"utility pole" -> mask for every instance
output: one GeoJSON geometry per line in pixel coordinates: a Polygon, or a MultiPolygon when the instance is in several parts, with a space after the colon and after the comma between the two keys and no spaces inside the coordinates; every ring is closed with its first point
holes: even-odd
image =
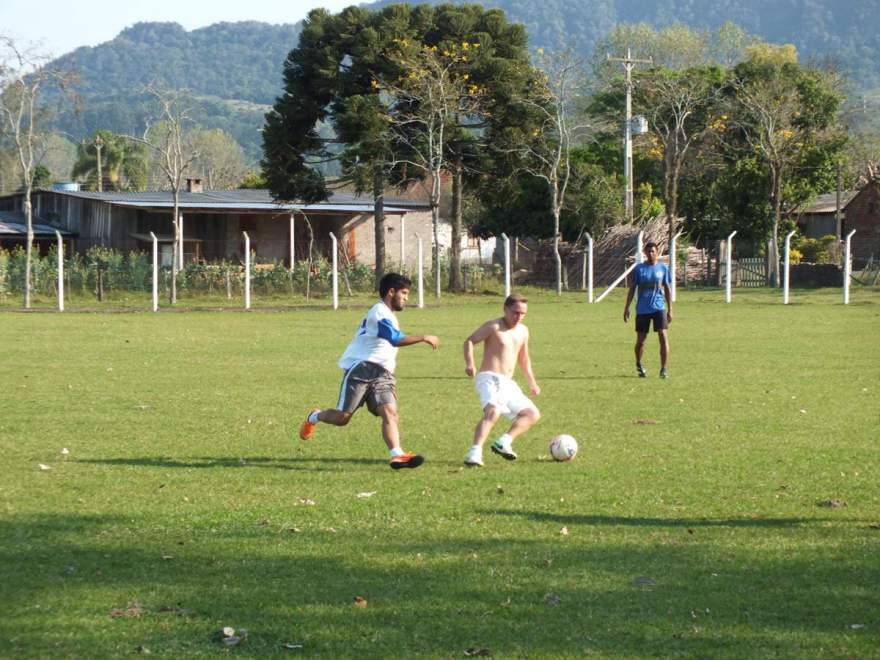
{"type": "Polygon", "coordinates": [[[625,190],[625,209],[627,221],[631,223],[633,219],[633,178],[632,155],[632,130],[631,126],[632,116],[632,78],[631,73],[635,64],[653,64],[653,59],[638,59],[632,57],[629,47],[625,57],[616,57],[606,56],[608,61],[620,62],[624,65],[625,75],[626,105],[625,111],[624,166],[625,190]]]}
{"type": "Polygon", "coordinates": [[[97,192],[102,192],[103,188],[102,167],[101,152],[104,142],[99,133],[95,138],[94,142],[96,151],[97,161],[97,192]]]}

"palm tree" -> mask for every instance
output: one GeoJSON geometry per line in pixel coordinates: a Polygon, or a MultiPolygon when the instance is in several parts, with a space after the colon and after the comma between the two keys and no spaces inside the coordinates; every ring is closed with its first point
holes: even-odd
{"type": "Polygon", "coordinates": [[[72,178],[82,180],[91,188],[97,190],[98,172],[101,172],[102,184],[100,189],[121,190],[144,190],[147,182],[147,160],[145,147],[106,130],[96,131],[93,138],[83,141],[77,148],[77,159],[71,172],[72,178]],[[97,158],[99,150],[101,157],[100,165],[97,158]]]}

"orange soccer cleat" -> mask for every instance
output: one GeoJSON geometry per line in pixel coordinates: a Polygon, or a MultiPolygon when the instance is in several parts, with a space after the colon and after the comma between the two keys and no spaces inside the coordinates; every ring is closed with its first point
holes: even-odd
{"type": "Polygon", "coordinates": [[[420,455],[409,452],[405,453],[405,454],[391,458],[390,463],[390,468],[397,470],[404,468],[417,468],[424,462],[424,458],[420,455]]]}
{"type": "Polygon", "coordinates": [[[319,409],[313,409],[302,423],[299,430],[299,436],[301,440],[308,440],[313,434],[316,428],[316,424],[310,422],[309,417],[312,413],[319,412],[319,409]]]}

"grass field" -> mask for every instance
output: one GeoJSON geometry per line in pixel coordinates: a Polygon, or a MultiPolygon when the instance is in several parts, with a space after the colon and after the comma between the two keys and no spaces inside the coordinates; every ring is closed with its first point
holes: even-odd
{"type": "Polygon", "coordinates": [[[464,470],[461,464],[480,410],[477,397],[463,371],[461,341],[478,323],[500,311],[499,297],[459,297],[399,314],[404,331],[438,334],[444,343],[436,354],[425,344],[400,350],[398,376],[403,444],[428,458],[420,470],[390,471],[376,420],[363,410],[344,430],[322,426],[308,444],[293,435],[308,408],[335,402],[340,374],[335,364],[366,308],[367,298],[339,311],[132,313],[0,314],[3,397],[0,431],[4,459],[0,468],[0,657],[108,657],[147,651],[162,658],[231,655],[353,657],[463,657],[467,649],[487,649],[496,657],[880,657],[880,411],[879,292],[854,291],[851,306],[841,306],[839,291],[795,291],[787,308],[774,292],[735,292],[734,304],[724,305],[721,291],[682,292],[672,328],[671,379],[659,381],[656,339],[649,337],[646,381],[634,377],[631,325],[622,324],[622,293],[589,307],[579,294],[534,294],[528,319],[543,421],[517,444],[520,460],[511,464],[487,453],[485,469],[464,470]],[[548,460],[547,440],[562,431],[580,441],[580,455],[568,465],[548,460]],[[223,625],[250,631],[246,642],[229,650],[213,636],[223,625]]]}

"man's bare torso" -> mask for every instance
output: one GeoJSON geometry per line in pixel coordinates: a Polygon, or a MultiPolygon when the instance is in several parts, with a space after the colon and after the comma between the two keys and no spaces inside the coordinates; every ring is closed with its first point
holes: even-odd
{"type": "Polygon", "coordinates": [[[510,330],[502,317],[490,322],[490,333],[484,342],[484,350],[480,370],[498,373],[512,378],[520,352],[528,337],[528,329],[524,324],[520,323],[510,330]]]}

